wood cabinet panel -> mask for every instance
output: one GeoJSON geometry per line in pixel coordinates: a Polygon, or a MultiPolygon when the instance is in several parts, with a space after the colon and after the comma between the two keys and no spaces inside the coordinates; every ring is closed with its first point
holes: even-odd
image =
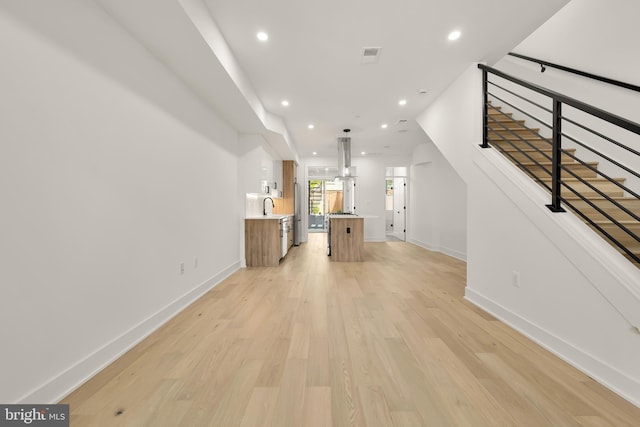
{"type": "Polygon", "coordinates": [[[248,267],[264,266],[278,266],[282,250],[282,242],[280,232],[280,221],[277,219],[245,219],[245,253],[246,263],[248,267]]]}
{"type": "Polygon", "coordinates": [[[352,217],[354,218],[330,218],[331,224],[331,261],[359,262],[364,261],[364,218],[352,217]]]}
{"type": "Polygon", "coordinates": [[[279,214],[294,214],[294,187],[296,172],[296,165],[294,160],[284,160],[282,163],[282,190],[283,194],[281,199],[275,199],[275,206],[273,212],[279,214]]]}

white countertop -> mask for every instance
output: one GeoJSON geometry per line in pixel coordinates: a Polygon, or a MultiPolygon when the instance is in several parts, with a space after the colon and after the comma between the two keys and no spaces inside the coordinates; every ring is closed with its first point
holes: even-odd
{"type": "Polygon", "coordinates": [[[293,214],[268,214],[270,215],[248,216],[244,219],[248,219],[275,220],[281,220],[279,219],[290,217],[295,215],[293,214]]]}
{"type": "Polygon", "coordinates": [[[355,219],[364,218],[364,217],[357,215],[343,214],[345,215],[336,214],[338,215],[330,215],[329,218],[346,219],[352,218],[355,219]]]}

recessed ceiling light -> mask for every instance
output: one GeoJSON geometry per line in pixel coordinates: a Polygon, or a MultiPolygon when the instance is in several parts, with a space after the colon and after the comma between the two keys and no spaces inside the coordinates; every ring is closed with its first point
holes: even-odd
{"type": "Polygon", "coordinates": [[[308,129],[314,129],[315,125],[314,127],[314,124],[308,124],[308,129]]]}
{"type": "Polygon", "coordinates": [[[289,106],[289,101],[287,100],[283,100],[281,103],[281,105],[285,107],[289,106]]]}
{"type": "Polygon", "coordinates": [[[315,155],[313,156],[317,155],[317,152],[313,151],[315,152],[312,152],[312,155],[315,155]]]}
{"type": "Polygon", "coordinates": [[[362,155],[366,155],[366,152],[362,151],[361,154],[362,155]]]}
{"type": "Polygon", "coordinates": [[[386,124],[387,123],[381,125],[382,130],[383,129],[385,129],[389,126],[386,124]]]}
{"type": "Polygon", "coordinates": [[[403,106],[407,104],[407,101],[404,99],[402,99],[397,103],[401,106],[403,106]]]}
{"type": "Polygon", "coordinates": [[[263,42],[268,40],[269,37],[267,33],[263,32],[258,32],[256,36],[258,40],[263,41],[263,42]]]}
{"type": "Polygon", "coordinates": [[[448,35],[448,39],[451,41],[455,41],[456,40],[461,36],[461,32],[457,30],[454,31],[453,31],[448,35]]]}

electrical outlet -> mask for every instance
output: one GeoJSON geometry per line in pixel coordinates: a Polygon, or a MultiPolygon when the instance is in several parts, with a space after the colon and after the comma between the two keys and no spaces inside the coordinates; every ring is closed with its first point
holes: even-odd
{"type": "Polygon", "coordinates": [[[520,273],[516,271],[513,271],[512,282],[513,286],[519,288],[520,288],[520,273]]]}
{"type": "Polygon", "coordinates": [[[198,267],[198,257],[194,257],[194,269],[197,269],[198,267]]]}
{"type": "Polygon", "coordinates": [[[185,263],[183,262],[182,261],[179,265],[179,269],[180,275],[183,275],[185,272],[185,263]]]}

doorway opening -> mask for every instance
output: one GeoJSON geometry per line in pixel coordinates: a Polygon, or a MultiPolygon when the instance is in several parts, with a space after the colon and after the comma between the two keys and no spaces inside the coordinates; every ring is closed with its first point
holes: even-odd
{"type": "Polygon", "coordinates": [[[407,167],[386,167],[385,192],[385,233],[387,241],[406,241],[407,189],[407,167]]]}
{"type": "Polygon", "coordinates": [[[343,208],[343,183],[323,178],[324,179],[308,179],[308,210],[309,214],[308,221],[308,232],[327,232],[327,215],[334,213],[341,213],[343,208]]]}
{"type": "Polygon", "coordinates": [[[336,178],[338,172],[335,166],[330,167],[324,166],[307,166],[307,173],[308,218],[307,232],[328,232],[328,216],[331,214],[337,214],[344,213],[355,214],[355,178],[336,178]]]}

